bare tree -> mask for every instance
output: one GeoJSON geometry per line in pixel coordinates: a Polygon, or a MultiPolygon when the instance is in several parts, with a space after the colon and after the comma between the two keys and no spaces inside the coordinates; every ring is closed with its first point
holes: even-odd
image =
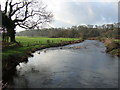
{"type": "Polygon", "coordinates": [[[15,30],[16,26],[19,26],[26,29],[31,29],[40,28],[42,24],[46,23],[47,22],[51,22],[53,16],[52,13],[46,10],[46,4],[45,6],[42,2],[38,2],[34,0],[6,0],[5,4],[5,8],[3,13],[9,18],[9,20],[13,21],[12,22],[9,28],[6,28],[9,30],[7,30],[10,36],[10,38],[11,42],[15,42],[15,30]]]}

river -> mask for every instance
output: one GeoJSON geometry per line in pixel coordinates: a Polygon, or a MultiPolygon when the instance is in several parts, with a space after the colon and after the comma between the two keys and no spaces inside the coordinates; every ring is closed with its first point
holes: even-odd
{"type": "Polygon", "coordinates": [[[96,40],[85,40],[84,42],[80,43],[63,46],[64,47],[49,48],[38,51],[35,52],[33,57],[29,57],[27,63],[21,63],[16,67],[17,71],[17,75],[15,76],[14,77],[12,81],[10,82],[9,87],[20,88],[117,88],[118,86],[118,58],[106,53],[105,50],[106,48],[103,43],[96,40]],[[82,47],[80,48],[73,48],[75,47],[82,47]]]}

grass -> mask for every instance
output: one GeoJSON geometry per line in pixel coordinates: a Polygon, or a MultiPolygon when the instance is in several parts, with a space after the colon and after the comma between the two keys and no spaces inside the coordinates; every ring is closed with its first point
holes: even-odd
{"type": "Polygon", "coordinates": [[[21,56],[25,56],[28,51],[33,48],[35,48],[44,47],[45,45],[45,47],[50,45],[53,44],[62,42],[67,41],[81,40],[78,38],[53,38],[39,37],[27,37],[17,36],[16,39],[16,41],[20,43],[23,47],[17,47],[6,49],[2,52],[3,59],[9,58],[7,57],[11,55],[21,56]]]}
{"type": "Polygon", "coordinates": [[[111,55],[119,56],[119,52],[120,48],[119,49],[120,41],[119,39],[108,39],[105,43],[108,49],[108,53],[113,54],[111,55]]]}
{"type": "Polygon", "coordinates": [[[113,40],[118,43],[120,43],[120,40],[118,39],[113,40]]]}
{"type": "Polygon", "coordinates": [[[22,44],[23,46],[27,46],[28,44],[32,45],[33,44],[37,44],[37,43],[42,45],[46,45],[48,42],[53,43],[58,43],[62,41],[67,41],[80,40],[77,38],[53,38],[39,37],[16,37],[16,40],[22,44]]]}

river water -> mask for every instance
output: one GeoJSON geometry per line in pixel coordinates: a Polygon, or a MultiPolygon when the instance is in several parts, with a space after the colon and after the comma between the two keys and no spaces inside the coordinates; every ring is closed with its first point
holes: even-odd
{"type": "Polygon", "coordinates": [[[28,58],[28,62],[26,63],[21,63],[16,67],[17,69],[17,75],[12,79],[14,80],[10,83],[10,87],[19,88],[117,88],[118,86],[118,58],[105,53],[105,48],[104,44],[96,40],[85,40],[84,42],[70,45],[67,45],[62,47],[50,48],[38,51],[32,54],[35,56],[33,57],[28,58]],[[72,48],[74,47],[82,47],[80,48],[72,48]]]}

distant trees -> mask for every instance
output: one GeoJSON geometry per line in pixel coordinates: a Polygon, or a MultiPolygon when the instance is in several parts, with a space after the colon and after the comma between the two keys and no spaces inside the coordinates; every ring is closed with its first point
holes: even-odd
{"type": "Polygon", "coordinates": [[[31,29],[40,28],[43,23],[49,22],[51,21],[53,16],[51,12],[49,12],[46,10],[46,6],[41,2],[40,3],[34,0],[19,0],[15,2],[14,0],[6,0],[5,4],[5,8],[3,12],[2,10],[2,16],[3,14],[2,21],[3,24],[1,25],[7,29],[8,30],[6,30],[9,36],[10,36],[10,40],[11,42],[15,42],[15,30],[16,26],[17,26],[27,29],[31,29]]]}
{"type": "Polygon", "coordinates": [[[78,37],[83,38],[98,37],[103,37],[114,38],[118,38],[118,28],[113,25],[113,27],[108,29],[107,26],[107,25],[98,26],[98,25],[94,27],[92,26],[93,27],[89,27],[86,25],[82,25],[78,26],[74,26],[70,28],[64,29],[66,28],[54,28],[46,29],[34,30],[30,30],[24,31],[17,33],[17,35],[24,36],[41,36],[48,37],[57,38],[61,37],[70,38],[80,38],[78,37]]]}

